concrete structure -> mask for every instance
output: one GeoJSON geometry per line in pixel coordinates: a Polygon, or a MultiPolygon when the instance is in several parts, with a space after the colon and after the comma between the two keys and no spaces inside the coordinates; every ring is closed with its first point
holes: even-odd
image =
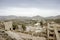
{"type": "Polygon", "coordinates": [[[46,35],[46,28],[42,27],[44,28],[40,27],[40,24],[38,23],[33,26],[35,27],[31,26],[26,26],[26,32],[32,32],[33,37],[34,36],[38,36],[40,37],[43,36],[41,37],[46,37],[47,33],[46,35]]]}
{"type": "Polygon", "coordinates": [[[5,28],[5,30],[13,30],[12,23],[11,21],[7,22],[4,22],[5,28]]]}
{"type": "Polygon", "coordinates": [[[18,25],[18,31],[23,31],[22,25],[18,25]]]}
{"type": "Polygon", "coordinates": [[[54,27],[55,32],[56,36],[56,40],[60,40],[60,25],[56,24],[55,26],[57,27],[54,27]]]}
{"type": "Polygon", "coordinates": [[[47,40],[60,40],[60,25],[57,24],[53,22],[49,23],[51,24],[48,23],[47,30],[47,40]]]}
{"type": "Polygon", "coordinates": [[[52,25],[48,23],[47,30],[47,40],[55,40],[56,36],[55,38],[54,27],[52,23],[52,25]]]}
{"type": "MultiPolygon", "coordinates": [[[[16,39],[19,38],[20,39],[19,37],[21,36],[22,38],[25,38],[25,39],[32,39],[35,40],[36,37],[36,40],[38,39],[36,36],[34,36],[35,33],[38,33],[37,35],[39,35],[40,38],[42,37],[44,37],[44,38],[47,37],[47,40],[60,40],[60,25],[53,22],[50,23],[48,23],[48,26],[47,27],[42,27],[40,26],[40,23],[37,23],[34,26],[31,26],[29,25],[29,26],[26,26],[26,30],[27,32],[32,32],[31,38],[30,36],[28,36],[29,34],[24,34],[24,33],[16,33],[18,36],[17,37],[13,36],[14,38],[16,38],[16,39]],[[32,38],[32,36],[34,37],[32,38]],[[18,35],[18,34],[20,34],[18,35]],[[19,36],[19,35],[21,35],[19,36]],[[22,35],[24,35],[22,36],[22,35]],[[41,36],[40,36],[41,35],[41,36]]],[[[13,28],[12,28],[12,22],[10,21],[10,22],[4,22],[4,25],[5,25],[5,30],[13,30],[13,28]]],[[[18,31],[22,31],[23,29],[22,29],[22,25],[18,25],[18,31]]],[[[7,32],[10,35],[9,32],[7,32]]],[[[39,40],[41,40],[41,39],[39,39],[39,40]]],[[[11,32],[10,32],[11,33],[11,32]]],[[[13,33],[13,32],[12,32],[13,33]]],[[[15,33],[15,32],[14,32],[15,33]]],[[[13,35],[13,34],[12,35],[13,35]]],[[[43,38],[42,38],[43,39],[43,38]]]]}
{"type": "Polygon", "coordinates": [[[5,28],[3,23],[1,21],[0,25],[0,29],[4,29],[5,28]]]}

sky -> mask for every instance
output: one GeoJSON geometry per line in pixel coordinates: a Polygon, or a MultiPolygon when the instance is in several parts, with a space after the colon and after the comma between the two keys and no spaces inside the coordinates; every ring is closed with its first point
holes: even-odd
{"type": "Polygon", "coordinates": [[[26,16],[30,17],[34,16],[39,15],[43,17],[47,17],[52,16],[60,15],[60,0],[0,0],[0,16],[6,16],[11,15],[22,16],[26,16]]]}

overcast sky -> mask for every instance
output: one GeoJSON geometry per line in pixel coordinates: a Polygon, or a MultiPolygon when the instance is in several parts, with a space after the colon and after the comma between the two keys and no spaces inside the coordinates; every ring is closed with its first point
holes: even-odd
{"type": "Polygon", "coordinates": [[[0,0],[0,16],[14,15],[19,16],[30,16],[28,17],[39,15],[44,17],[53,16],[60,15],[60,0],[0,0]]]}

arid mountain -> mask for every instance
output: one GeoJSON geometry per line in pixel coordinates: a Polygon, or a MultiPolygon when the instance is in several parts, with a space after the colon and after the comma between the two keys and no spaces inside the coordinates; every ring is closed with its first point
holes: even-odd
{"type": "Polygon", "coordinates": [[[60,19],[60,15],[56,16],[46,17],[45,18],[38,15],[36,16],[30,17],[22,16],[24,17],[20,16],[17,16],[12,15],[8,16],[0,16],[0,20],[8,20],[15,19],[26,20],[26,19],[29,20],[34,19],[32,20],[37,20],[48,19],[60,19]]]}
{"type": "Polygon", "coordinates": [[[0,20],[5,20],[16,19],[18,17],[16,16],[11,15],[9,16],[0,16],[0,20]]]}
{"type": "Polygon", "coordinates": [[[37,15],[38,16],[33,16],[32,19],[39,20],[45,19],[44,18],[44,17],[37,15]]]}
{"type": "Polygon", "coordinates": [[[56,15],[58,16],[54,16],[46,17],[46,19],[60,19],[60,15],[56,15]]]}
{"type": "Polygon", "coordinates": [[[17,19],[25,20],[26,18],[28,20],[33,19],[37,20],[41,19],[45,19],[44,18],[40,16],[28,17],[22,16],[24,17],[18,16],[11,15],[9,16],[0,16],[0,20],[6,20],[17,19]]]}

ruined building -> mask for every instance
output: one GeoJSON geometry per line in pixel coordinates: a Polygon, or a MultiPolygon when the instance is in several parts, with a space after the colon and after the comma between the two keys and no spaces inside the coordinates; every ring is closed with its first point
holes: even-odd
{"type": "Polygon", "coordinates": [[[8,22],[4,22],[5,28],[5,30],[13,30],[12,26],[12,22],[10,21],[8,22]]]}
{"type": "Polygon", "coordinates": [[[60,25],[57,24],[53,22],[52,23],[48,23],[47,30],[47,40],[60,40],[60,25]]]}

